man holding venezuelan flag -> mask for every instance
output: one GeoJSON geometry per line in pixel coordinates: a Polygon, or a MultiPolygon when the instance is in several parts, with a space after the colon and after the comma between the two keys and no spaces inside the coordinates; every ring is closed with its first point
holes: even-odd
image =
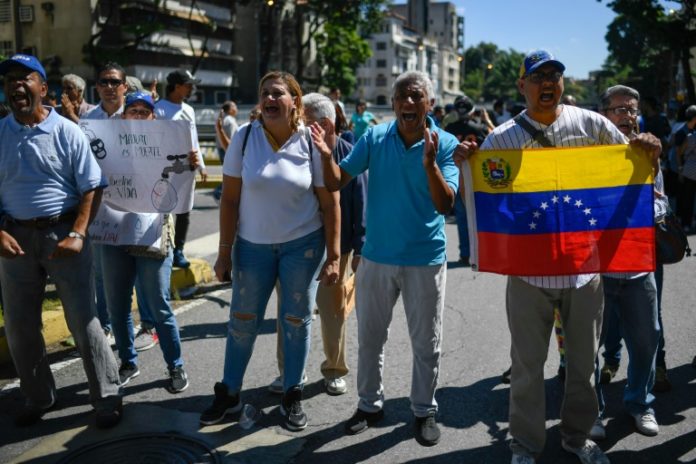
{"type": "Polygon", "coordinates": [[[513,464],[532,464],[545,446],[545,415],[544,364],[554,320],[553,307],[559,307],[565,333],[567,368],[560,427],[563,448],[576,455],[584,463],[609,463],[608,457],[588,436],[599,411],[593,383],[594,365],[602,319],[603,289],[599,273],[653,270],[655,265],[652,205],[653,169],[660,151],[659,141],[649,134],[640,134],[630,141],[606,118],[596,113],[560,103],[563,92],[563,64],[546,51],[539,50],[528,53],[521,65],[517,87],[526,100],[527,111],[497,127],[486,139],[478,152],[476,142],[461,142],[455,152],[455,162],[460,165],[471,229],[472,265],[476,270],[508,274],[506,308],[511,338],[510,434],[513,464]]]}

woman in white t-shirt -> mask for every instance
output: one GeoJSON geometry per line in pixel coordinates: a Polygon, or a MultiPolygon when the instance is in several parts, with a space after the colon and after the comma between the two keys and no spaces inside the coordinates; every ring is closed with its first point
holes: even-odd
{"type": "Polygon", "coordinates": [[[340,216],[338,194],[328,192],[323,183],[321,157],[312,145],[308,130],[302,124],[303,110],[301,88],[292,75],[282,72],[271,72],[262,78],[259,88],[260,119],[240,127],[228,147],[223,166],[223,191],[220,207],[220,242],[215,271],[219,280],[228,282],[233,275],[233,289],[223,379],[214,386],[215,398],[211,407],[201,414],[200,423],[207,425],[221,422],[226,414],[241,410],[240,392],[245,371],[276,279],[280,284],[280,319],[285,357],[283,395],[280,409],[289,430],[300,430],[306,427],[307,419],[301,405],[303,384],[301,380],[309,350],[311,318],[319,279],[328,286],[337,282],[340,256],[339,229],[340,216]],[[326,262],[321,266],[326,250],[326,262]]]}

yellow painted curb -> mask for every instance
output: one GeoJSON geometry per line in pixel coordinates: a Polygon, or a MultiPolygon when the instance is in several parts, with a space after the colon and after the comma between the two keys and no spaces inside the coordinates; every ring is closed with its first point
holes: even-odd
{"type": "Polygon", "coordinates": [[[213,281],[213,270],[209,263],[203,259],[195,258],[188,258],[191,264],[188,269],[184,269],[175,267],[172,272],[171,279],[171,293],[176,296],[184,289],[194,287],[200,284],[213,281]]]}
{"type": "Polygon", "coordinates": [[[195,186],[197,189],[214,188],[222,183],[222,175],[208,175],[207,179],[204,183],[200,177],[197,177],[195,186]]]}

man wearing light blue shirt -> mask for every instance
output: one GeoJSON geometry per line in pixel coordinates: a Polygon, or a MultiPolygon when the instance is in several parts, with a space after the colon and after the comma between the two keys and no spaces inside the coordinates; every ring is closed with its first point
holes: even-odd
{"type": "Polygon", "coordinates": [[[65,312],[66,321],[75,339],[82,358],[89,386],[90,399],[96,410],[96,425],[101,428],[112,427],[120,421],[122,412],[117,364],[102,330],[91,298],[93,289],[85,282],[90,282],[91,255],[86,236],[88,226],[98,207],[105,182],[90,149],[89,141],[76,125],[40,103],[47,91],[46,74],[40,62],[34,56],[18,54],[0,64],[0,74],[4,75],[4,90],[14,115],[0,120],[0,211],[2,218],[0,229],[0,279],[5,307],[5,327],[11,355],[19,377],[26,404],[15,418],[15,425],[26,426],[34,424],[55,404],[56,388],[47,357],[41,330],[41,308],[48,274],[55,283],[65,312]]]}
{"type": "MultiPolygon", "coordinates": [[[[399,76],[394,83],[392,102],[397,121],[378,125],[369,129],[338,167],[329,153],[321,152],[325,183],[329,190],[334,191],[347,184],[352,178],[369,169],[370,177],[367,200],[366,237],[356,279],[356,309],[358,320],[359,357],[358,364],[358,391],[360,399],[356,413],[345,424],[347,434],[360,433],[383,418],[384,390],[382,380],[384,349],[394,306],[400,294],[403,300],[413,351],[413,377],[410,401],[415,418],[414,424],[416,440],[425,447],[439,443],[440,432],[435,420],[438,405],[434,397],[438,378],[446,275],[444,215],[451,211],[458,186],[458,172],[451,156],[458,142],[455,137],[439,129],[428,115],[434,94],[431,79],[422,72],[408,72],[399,76]]],[[[313,125],[313,137],[322,130],[313,125]]]]}

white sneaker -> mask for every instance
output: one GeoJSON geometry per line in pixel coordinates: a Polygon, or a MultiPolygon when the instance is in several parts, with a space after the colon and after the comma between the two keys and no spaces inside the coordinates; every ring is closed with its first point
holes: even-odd
{"type": "Polygon", "coordinates": [[[590,438],[593,440],[604,440],[606,437],[606,432],[605,427],[601,418],[597,418],[591,429],[590,434],[590,438]]]}
{"type": "Polygon", "coordinates": [[[642,434],[648,436],[654,436],[658,435],[659,431],[659,427],[655,417],[652,413],[647,412],[645,413],[640,413],[632,414],[637,430],[642,434]]]}
{"type": "Polygon", "coordinates": [[[341,376],[337,378],[325,379],[324,382],[326,390],[329,395],[333,395],[335,396],[345,394],[347,391],[347,385],[345,381],[341,376]]]}
{"type": "MultiPolygon", "coordinates": [[[[270,393],[277,394],[284,394],[283,385],[283,377],[282,375],[275,378],[273,382],[269,385],[268,389],[270,393]]],[[[304,384],[309,380],[308,379],[305,372],[300,383],[304,384]]]]}
{"type": "Polygon", "coordinates": [[[535,464],[536,460],[532,457],[527,455],[519,454],[514,453],[512,456],[511,464],[535,464]]]}
{"type": "Polygon", "coordinates": [[[576,448],[571,446],[564,441],[562,441],[562,448],[567,451],[576,455],[580,460],[582,464],[610,464],[610,461],[598,445],[588,438],[582,446],[576,448]]]}

